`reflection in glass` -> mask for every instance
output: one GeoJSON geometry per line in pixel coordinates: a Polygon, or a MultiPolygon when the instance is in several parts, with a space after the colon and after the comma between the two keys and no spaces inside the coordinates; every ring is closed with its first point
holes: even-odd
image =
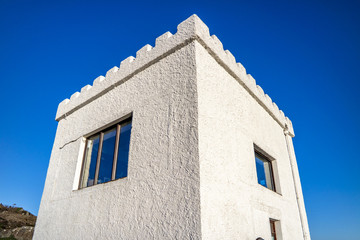
{"type": "Polygon", "coordinates": [[[130,144],[131,126],[131,122],[129,122],[122,125],[121,126],[120,137],[118,151],[117,165],[115,178],[117,179],[119,178],[123,178],[127,176],[128,164],[129,148],[130,144]]]}
{"type": "Polygon", "coordinates": [[[256,157],[255,160],[256,158],[256,167],[258,182],[260,184],[263,186],[267,187],[266,182],[265,174],[264,163],[263,161],[256,157]]]}
{"type": "Polygon", "coordinates": [[[83,188],[111,181],[120,178],[127,177],[129,149],[131,129],[131,118],[126,120],[100,132],[92,136],[87,139],[82,170],[81,180],[79,188],[83,188]]]}
{"type": "Polygon", "coordinates": [[[256,152],[255,153],[256,169],[257,173],[258,183],[263,186],[275,191],[273,175],[272,170],[271,161],[270,161],[265,157],[263,155],[256,152]]]}
{"type": "Polygon", "coordinates": [[[83,173],[82,186],[80,187],[90,186],[94,185],[95,173],[97,157],[98,153],[99,141],[99,135],[97,135],[93,137],[88,139],[87,142],[85,157],[84,162],[83,173]]]}
{"type": "Polygon", "coordinates": [[[111,180],[114,154],[115,145],[116,133],[116,128],[114,128],[104,133],[103,143],[102,148],[101,155],[99,172],[97,184],[107,182],[111,180]]]}

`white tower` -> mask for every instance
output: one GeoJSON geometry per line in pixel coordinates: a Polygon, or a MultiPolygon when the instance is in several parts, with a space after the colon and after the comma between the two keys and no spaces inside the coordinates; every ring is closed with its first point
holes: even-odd
{"type": "Polygon", "coordinates": [[[245,239],[254,240],[258,238],[291,240],[310,239],[309,231],[298,171],[292,141],[294,134],[291,122],[239,63],[229,51],[224,51],[222,44],[215,35],[210,36],[208,27],[194,14],[179,25],[177,34],[165,33],[156,39],[155,47],[146,45],[136,53],[136,58],[130,57],[121,62],[120,68],[115,67],[93,81],[93,86],[87,85],[59,105],[56,117],[58,126],[33,239],[205,239],[232,240],[245,239]]]}

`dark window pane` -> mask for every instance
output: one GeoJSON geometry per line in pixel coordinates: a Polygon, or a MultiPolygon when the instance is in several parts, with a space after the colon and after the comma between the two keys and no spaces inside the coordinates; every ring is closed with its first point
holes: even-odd
{"type": "Polygon", "coordinates": [[[122,178],[127,176],[128,164],[129,148],[130,144],[131,126],[131,122],[127,122],[129,123],[122,124],[121,127],[119,144],[118,153],[117,165],[115,178],[118,179],[118,178],[122,178]]]}
{"type": "Polygon", "coordinates": [[[256,167],[258,182],[261,185],[275,191],[273,175],[271,161],[269,160],[261,154],[255,152],[256,167]]]}
{"type": "Polygon", "coordinates": [[[114,128],[104,133],[103,143],[102,147],[100,163],[98,180],[97,183],[102,183],[107,182],[111,180],[113,161],[115,145],[116,133],[116,128],[114,128]]]}
{"type": "Polygon", "coordinates": [[[85,161],[83,172],[82,187],[95,185],[94,184],[95,172],[99,143],[99,135],[97,135],[87,140],[86,152],[84,161],[85,161]]]}
{"type": "Polygon", "coordinates": [[[275,221],[274,220],[270,220],[271,234],[271,239],[273,240],[277,240],[276,231],[275,225],[275,221]]]}

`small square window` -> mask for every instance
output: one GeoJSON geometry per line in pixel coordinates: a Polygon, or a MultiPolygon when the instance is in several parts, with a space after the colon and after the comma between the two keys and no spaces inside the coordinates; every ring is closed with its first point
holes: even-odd
{"type": "Polygon", "coordinates": [[[128,161],[131,130],[132,122],[131,117],[91,136],[86,139],[85,149],[81,175],[79,187],[80,188],[88,187],[94,185],[111,181],[117,179],[127,177],[128,161]]]}
{"type": "Polygon", "coordinates": [[[276,191],[275,186],[273,170],[272,163],[270,159],[263,154],[256,150],[255,151],[255,156],[256,168],[258,183],[261,185],[274,191],[276,191]]]}

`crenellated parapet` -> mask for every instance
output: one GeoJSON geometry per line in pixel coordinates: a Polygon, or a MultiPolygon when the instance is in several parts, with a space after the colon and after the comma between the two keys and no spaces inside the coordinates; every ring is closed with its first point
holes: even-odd
{"type": "Polygon", "coordinates": [[[80,92],[76,92],[68,99],[64,100],[59,104],[55,120],[59,121],[91,101],[101,96],[115,87],[121,84],[153,64],[163,58],[193,41],[198,41],[220,65],[244,87],[254,98],[272,117],[276,121],[294,137],[294,131],[291,122],[271,99],[256,82],[254,78],[249,74],[247,74],[246,70],[241,63],[237,63],[235,58],[229,50],[224,50],[223,45],[219,39],[214,35],[210,35],[208,28],[197,15],[193,15],[178,25],[176,34],[167,32],[157,38],[155,42],[155,46],[146,45],[136,52],[136,57],[131,56],[122,61],[119,67],[114,67],[107,72],[105,76],[99,76],[93,81],[93,85],[87,85],[82,88],[80,92]]]}

